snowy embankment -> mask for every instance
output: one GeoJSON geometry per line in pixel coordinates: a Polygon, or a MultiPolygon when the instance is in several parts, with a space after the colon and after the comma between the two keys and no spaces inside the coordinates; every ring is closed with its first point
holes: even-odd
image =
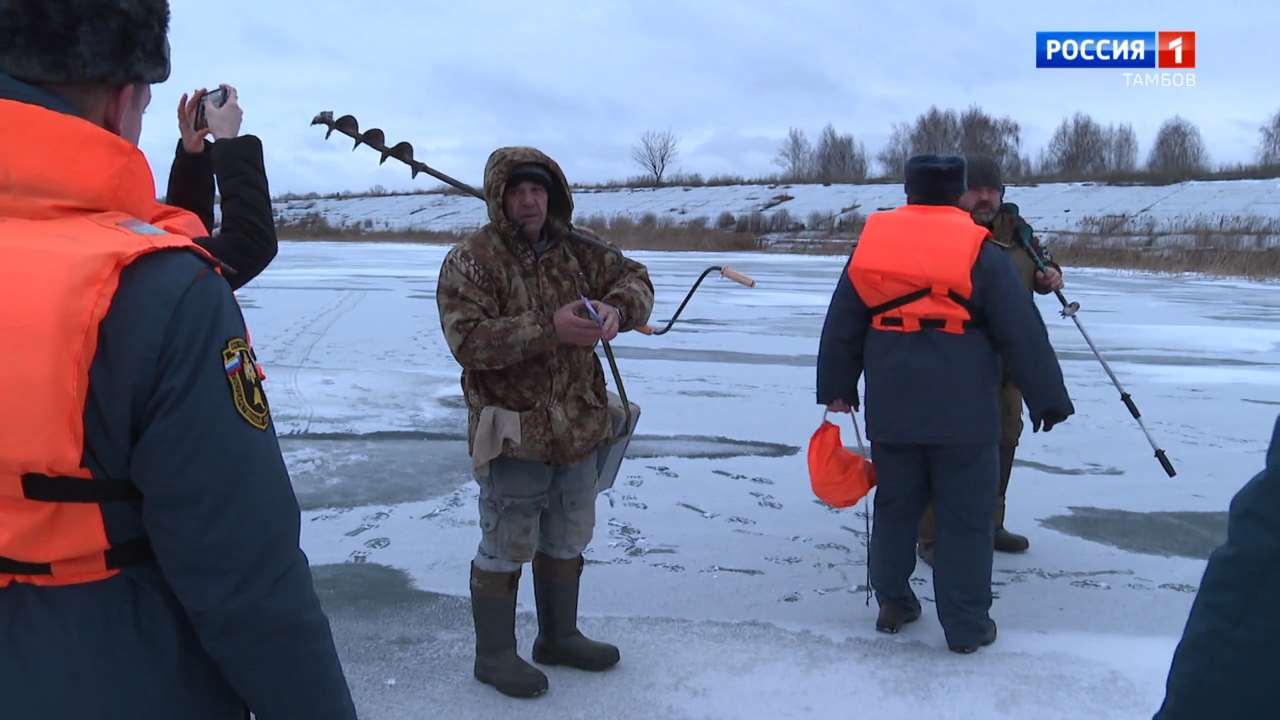
{"type": "MultiPolygon", "coordinates": [[[[1008,187],[1006,199],[1019,204],[1025,216],[1042,235],[1067,243],[1079,234],[1149,238],[1155,234],[1162,244],[1191,244],[1199,231],[1225,228],[1247,248],[1280,247],[1280,179],[1189,182],[1164,186],[1112,186],[1089,183],[1062,183],[1008,187]]],[[[702,219],[714,226],[726,213],[738,218],[758,213],[770,215],[785,211],[797,230],[820,218],[841,220],[896,206],[905,201],[900,184],[780,184],[709,187],[667,187],[575,191],[575,218],[580,222],[592,217],[643,216],[650,214],[680,223],[702,219]]],[[[474,229],[487,221],[484,204],[469,196],[426,192],[426,194],[328,199],[283,200],[275,202],[276,219],[284,226],[320,220],[330,228],[366,231],[452,232],[474,229]]]]}

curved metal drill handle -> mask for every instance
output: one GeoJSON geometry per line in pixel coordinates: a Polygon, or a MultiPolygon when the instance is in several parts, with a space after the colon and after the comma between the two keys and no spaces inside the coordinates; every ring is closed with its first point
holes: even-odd
{"type": "Polygon", "coordinates": [[[639,326],[635,329],[642,334],[654,336],[664,334],[670,330],[681,314],[705,278],[712,272],[719,271],[723,277],[734,281],[749,288],[753,288],[757,285],[754,279],[727,266],[712,266],[704,270],[687,294],[672,317],[662,329],[656,329],[648,325],[639,326]]]}

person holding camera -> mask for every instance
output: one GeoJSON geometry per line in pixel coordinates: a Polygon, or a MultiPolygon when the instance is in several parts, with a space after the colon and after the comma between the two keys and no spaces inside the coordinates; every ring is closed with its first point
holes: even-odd
{"type": "Polygon", "coordinates": [[[181,97],[177,110],[180,138],[169,176],[165,204],[185,209],[199,217],[209,235],[195,241],[222,263],[223,274],[233,290],[239,289],[261,273],[276,255],[278,246],[274,226],[264,224],[263,220],[272,217],[261,143],[254,135],[239,135],[243,114],[235,87],[223,85],[212,92],[202,88],[181,97]],[[225,226],[219,234],[214,234],[215,177],[220,181],[252,185],[254,192],[223,196],[223,213],[234,218],[230,228],[225,226]]]}
{"type": "Polygon", "coordinates": [[[356,712],[300,539],[300,512],[275,434],[258,364],[233,294],[209,250],[221,240],[275,241],[257,140],[217,138],[226,128],[211,116],[217,147],[212,157],[223,197],[223,233],[210,240],[207,224],[191,212],[157,202],[153,175],[137,145],[152,86],[170,75],[166,0],[6,0],[0,6],[0,332],[12,347],[0,375],[0,715],[6,718],[182,718],[186,720],[243,720],[247,717],[354,720],[356,712]]]}

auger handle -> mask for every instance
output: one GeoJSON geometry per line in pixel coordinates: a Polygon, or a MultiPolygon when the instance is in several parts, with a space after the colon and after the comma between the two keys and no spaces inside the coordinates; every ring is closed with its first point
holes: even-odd
{"type": "Polygon", "coordinates": [[[721,271],[722,277],[727,278],[744,286],[750,288],[756,287],[756,280],[725,265],[721,271]]]}

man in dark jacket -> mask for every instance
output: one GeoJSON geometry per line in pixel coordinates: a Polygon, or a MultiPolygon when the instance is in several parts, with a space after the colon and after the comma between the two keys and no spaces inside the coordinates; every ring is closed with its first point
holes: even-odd
{"type": "MultiPolygon", "coordinates": [[[[0,280],[0,334],[25,349],[6,365],[0,389],[0,621],[0,714],[7,718],[164,718],[243,720],[251,710],[258,718],[355,718],[354,708],[299,540],[300,515],[270,418],[262,379],[232,290],[190,240],[201,236],[200,221],[185,211],[158,204],[149,168],[136,146],[151,84],[168,76],[168,5],[162,0],[13,0],[0,3],[0,280]],[[37,422],[44,429],[30,442],[13,442],[37,422]],[[49,289],[25,276],[36,272],[49,289]]],[[[259,145],[244,138],[247,171],[222,175],[223,234],[264,242],[274,238],[259,145]]]]}
{"type": "Polygon", "coordinates": [[[915,566],[916,527],[930,498],[936,507],[939,537],[934,575],[938,614],[951,650],[966,654],[995,641],[996,627],[989,615],[993,528],[990,520],[998,473],[1000,355],[1026,395],[1035,429],[1047,430],[1074,413],[1042,321],[1004,252],[986,240],[988,233],[955,205],[965,188],[964,160],[957,157],[917,156],[907,163],[906,207],[871,215],[834,293],[823,330],[817,368],[817,400],[834,412],[858,408],[858,378],[866,371],[867,430],[878,477],[870,569],[880,608],[876,629],[893,634],[920,616],[920,605],[908,583],[915,566]]]}
{"type": "MultiPolygon", "coordinates": [[[[1001,170],[997,161],[987,156],[966,157],[967,173],[967,188],[959,202],[960,207],[969,213],[975,222],[991,231],[991,240],[1007,254],[1028,292],[1047,294],[1064,286],[1060,266],[1048,259],[1048,270],[1040,272],[1021,241],[1025,238],[1038,252],[1045,254],[1031,227],[1020,215],[1018,205],[1003,202],[1005,190],[1001,170]]],[[[993,519],[995,530],[993,545],[997,552],[1016,553],[1027,551],[1030,543],[1028,537],[1005,529],[1006,497],[1018,444],[1024,428],[1022,395],[1007,369],[1003,372],[1000,390],[1001,425],[999,481],[993,519]]],[[[933,510],[930,506],[921,522],[918,544],[920,558],[932,566],[936,534],[933,510]]]]}
{"type": "Polygon", "coordinates": [[[1168,677],[1166,698],[1155,720],[1188,720],[1206,718],[1275,718],[1278,713],[1274,686],[1280,637],[1280,613],[1275,609],[1280,595],[1280,417],[1275,424],[1263,471],[1246,484],[1231,501],[1227,541],[1211,555],[1168,677]]]}

